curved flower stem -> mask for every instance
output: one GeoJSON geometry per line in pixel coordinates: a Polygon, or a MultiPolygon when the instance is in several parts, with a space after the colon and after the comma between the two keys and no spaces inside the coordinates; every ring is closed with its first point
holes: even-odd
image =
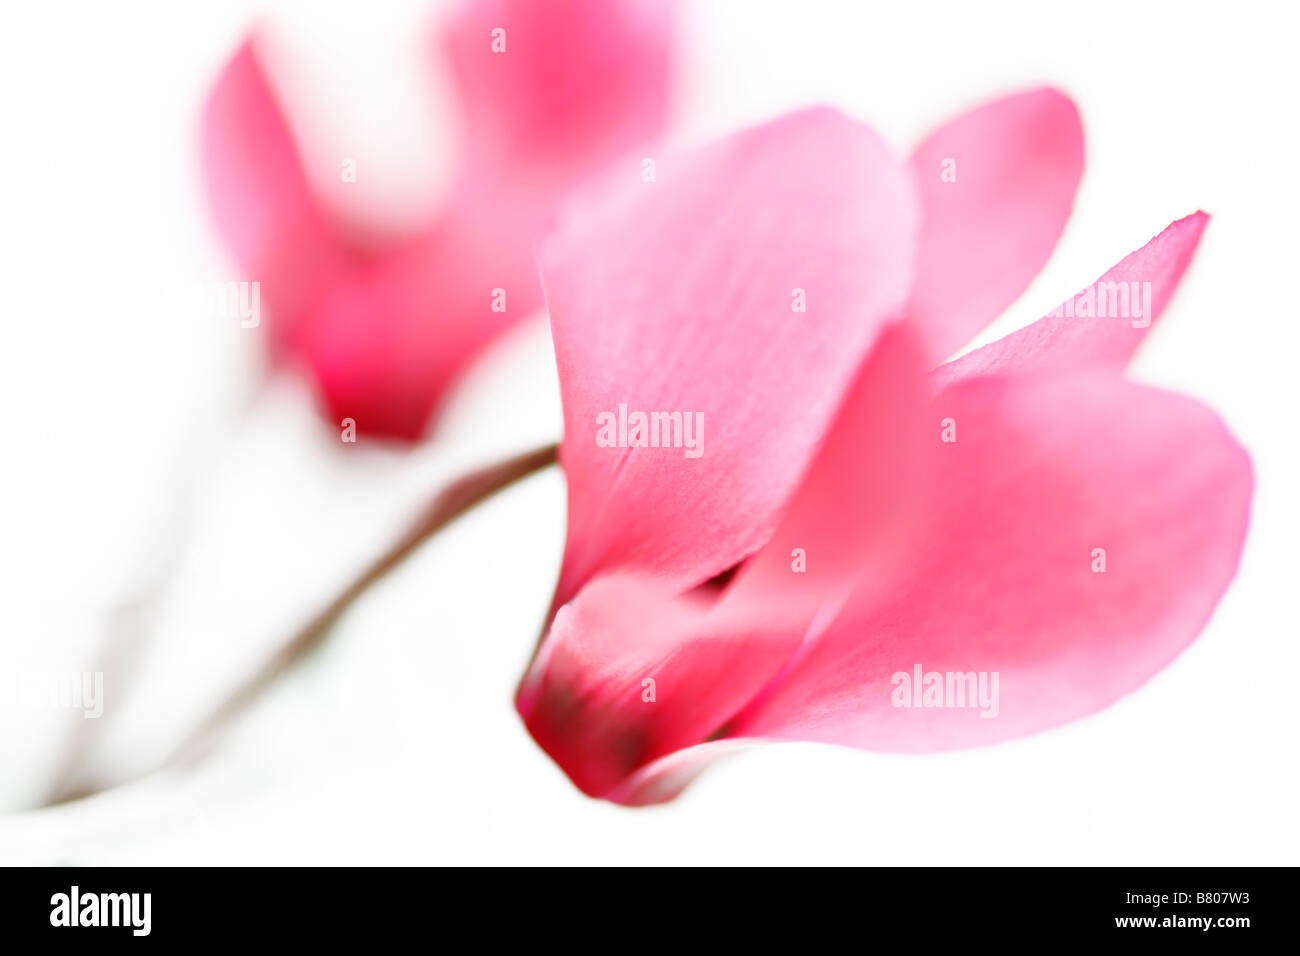
{"type": "MultiPolygon", "coordinates": [[[[469,474],[444,489],[395,543],[277,650],[190,733],[163,763],[162,767],[189,765],[202,758],[218,735],[238,718],[265,693],[323,642],[335,624],[360,596],[418,549],[423,542],[471,508],[518,480],[557,462],[557,445],[549,445],[469,474]]],[[[81,788],[55,794],[49,803],[58,803],[88,795],[96,789],[81,788]]]]}

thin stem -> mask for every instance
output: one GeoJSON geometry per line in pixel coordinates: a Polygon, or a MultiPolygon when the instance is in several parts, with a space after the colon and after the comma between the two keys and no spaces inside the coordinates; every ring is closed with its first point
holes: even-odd
{"type": "MultiPolygon", "coordinates": [[[[551,445],[485,468],[459,479],[440,493],[419,518],[394,544],[274,653],[191,732],[163,763],[163,768],[192,764],[203,757],[216,737],[324,641],[335,624],[359,597],[413,553],[426,540],[472,507],[518,480],[555,463],[557,459],[557,446],[551,445]]],[[[83,788],[55,794],[49,803],[58,803],[88,795],[96,790],[83,788]]]]}

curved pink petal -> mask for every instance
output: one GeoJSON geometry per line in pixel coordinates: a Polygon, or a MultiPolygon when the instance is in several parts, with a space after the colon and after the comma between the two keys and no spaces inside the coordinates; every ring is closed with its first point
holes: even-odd
{"type": "Polygon", "coordinates": [[[1011,372],[1063,371],[1095,366],[1121,370],[1170,301],[1198,246],[1209,217],[1200,211],[1171,224],[1143,247],[1130,254],[1091,285],[1036,322],[935,369],[936,384],[944,384],[971,376],[1011,372]]]}
{"type": "Polygon", "coordinates": [[[922,218],[915,279],[908,315],[925,337],[928,357],[937,362],[961,347],[1019,296],[1045,264],[1067,221],[1083,168],[1083,134],[1076,107],[1064,94],[1052,89],[1041,89],[1002,98],[962,115],[931,133],[914,151],[909,164],[917,186],[922,218]]]}
{"type": "Polygon", "coordinates": [[[834,742],[873,750],[927,751],[989,743],[1053,727],[1103,708],[1159,671],[1197,636],[1235,572],[1247,524],[1253,481],[1248,457],[1212,412],[1193,400],[1098,374],[1060,377],[975,379],[941,393],[933,415],[955,419],[957,442],[939,446],[939,482],[930,532],[917,542],[902,582],[865,588],[824,632],[785,681],[735,723],[732,734],[834,742]],[[980,716],[991,708],[898,706],[904,682],[919,666],[924,674],[977,674],[998,675],[996,716],[980,716]]]}
{"type": "Polygon", "coordinates": [[[583,190],[559,215],[557,231],[542,245],[539,256],[554,337],[566,420],[561,456],[569,485],[569,534],[555,605],[566,602],[594,574],[618,568],[654,572],[681,586],[698,585],[760,547],[840,402],[852,375],[886,322],[899,314],[909,284],[913,227],[912,197],[906,172],[871,130],[833,111],[821,109],[797,113],[681,156],[658,157],[653,182],[631,167],[583,190]],[[618,417],[664,411],[704,425],[698,458],[686,456],[685,433],[677,447],[603,447],[597,442],[603,415],[618,417]]]}
{"type": "Polygon", "coordinates": [[[661,581],[646,577],[614,574],[595,579],[573,601],[558,610],[540,654],[515,702],[531,735],[585,794],[609,797],[643,766],[678,750],[706,741],[780,670],[799,645],[811,617],[797,602],[710,602],[702,595],[675,596],[661,581]]]}
{"type": "Polygon", "coordinates": [[[260,297],[277,316],[272,338],[279,345],[288,334],[286,324],[299,316],[321,282],[351,266],[354,259],[338,241],[327,218],[311,192],[297,148],[256,53],[253,39],[246,40],[220,74],[203,108],[200,128],[202,165],[208,203],[218,231],[244,274],[242,279],[261,283],[260,297]]]}

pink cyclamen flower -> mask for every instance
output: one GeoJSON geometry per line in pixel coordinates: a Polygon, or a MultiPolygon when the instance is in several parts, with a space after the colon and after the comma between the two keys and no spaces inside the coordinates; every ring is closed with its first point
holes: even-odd
{"type": "Polygon", "coordinates": [[[1124,380],[1120,372],[1175,290],[1208,220],[1202,212],[1177,221],[1052,315],[944,366],[937,363],[1017,298],[1047,258],[1067,218],[1082,168],[1082,136],[1075,106],[1056,90],[1038,90],[995,101],[938,129],[902,164],[869,128],[829,109],[801,112],[659,164],[656,184],[605,178],[566,203],[540,255],[562,386],[566,430],[560,454],[569,485],[569,531],[552,621],[516,697],[531,734],[585,793],[632,805],[670,799],[713,757],[760,740],[824,741],[879,751],[923,752],[990,743],[1055,726],[1100,710],[1168,664],[1199,633],[1236,570],[1253,490],[1250,461],[1213,412],[1191,399],[1124,380]],[[651,430],[631,426],[632,411],[677,413],[696,424],[693,458],[666,416],[651,430]],[[617,442],[597,432],[617,417],[617,442]]]}
{"type": "Polygon", "coordinates": [[[246,41],[221,74],[204,111],[202,122],[204,171],[210,203],[219,231],[247,278],[261,283],[274,357],[307,369],[334,421],[349,416],[368,432],[406,440],[418,438],[455,377],[487,342],[542,303],[531,250],[541,224],[558,198],[593,171],[659,131],[665,117],[671,56],[672,6],[665,0],[571,0],[542,4],[526,0],[476,0],[450,24],[442,43],[461,103],[464,148],[451,203],[422,235],[376,248],[332,219],[309,186],[303,163],[260,63],[254,40],[246,41]]]}

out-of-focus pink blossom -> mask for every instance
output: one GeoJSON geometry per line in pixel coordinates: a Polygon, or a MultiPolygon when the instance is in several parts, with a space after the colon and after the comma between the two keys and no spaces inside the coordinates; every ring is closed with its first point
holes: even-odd
{"type": "Polygon", "coordinates": [[[475,0],[453,21],[442,39],[463,115],[464,151],[450,204],[424,233],[377,249],[333,220],[310,189],[299,153],[261,65],[255,39],[247,40],[222,72],[202,114],[203,164],[209,199],[219,231],[245,275],[261,284],[274,357],[308,370],[332,418],[351,417],[368,433],[408,440],[418,438],[455,378],[480,349],[541,302],[531,244],[558,197],[586,176],[659,131],[664,120],[669,89],[673,18],[669,0],[475,0]],[[505,290],[505,311],[493,311],[495,289],[505,290]],[[499,35],[506,49],[492,49],[499,35]]]}
{"type": "Polygon", "coordinates": [[[1082,137],[1074,105],[1057,91],[1039,90],[999,100],[938,129],[904,162],[866,127],[829,109],[799,113],[660,164],[654,185],[616,176],[591,185],[566,204],[540,256],[563,393],[570,525],[553,618],[515,701],[532,735],[584,793],[632,805],[670,799],[711,759],[761,740],[825,741],[880,751],[930,751],[985,744],[1049,728],[1101,709],[1167,665],[1200,631],[1236,570],[1253,488],[1250,461],[1213,412],[1192,399],[1126,381],[1119,373],[1179,284],[1207,220],[1201,212],[1176,222],[1055,313],[989,346],[933,368],[1022,292],[1049,255],[1068,215],[1082,167],[1082,137]],[[647,448],[623,426],[632,409],[677,414],[704,427],[692,457],[674,437],[647,448]],[[927,697],[933,674],[979,693],[995,678],[994,699],[978,706],[927,697]],[[619,448],[596,436],[617,411],[619,448]],[[1121,281],[1135,298],[1113,315],[1121,281]]]}

